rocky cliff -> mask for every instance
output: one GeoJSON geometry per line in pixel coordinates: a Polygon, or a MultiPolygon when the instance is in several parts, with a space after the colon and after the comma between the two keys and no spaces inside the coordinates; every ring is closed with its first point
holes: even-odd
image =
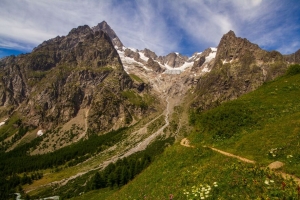
{"type": "Polygon", "coordinates": [[[165,56],[159,56],[157,59],[160,63],[164,65],[165,64],[173,68],[177,68],[183,65],[188,59],[188,57],[186,56],[184,56],[178,53],[171,53],[165,56]]]}
{"type": "Polygon", "coordinates": [[[104,21],[100,23],[96,26],[91,29],[96,32],[97,31],[102,31],[104,32],[110,37],[113,44],[117,49],[122,49],[123,46],[124,48],[124,46],[121,41],[116,34],[112,28],[108,25],[106,21],[104,21]]]}
{"type": "MultiPolygon", "coordinates": [[[[50,129],[67,122],[71,119],[75,117],[80,109],[88,109],[89,113],[87,121],[89,130],[97,133],[124,126],[129,125],[135,117],[139,118],[146,113],[148,108],[146,103],[132,103],[128,97],[122,93],[127,90],[137,95],[144,87],[134,84],[131,79],[124,70],[118,54],[109,36],[101,30],[92,29],[86,25],[72,29],[67,36],[57,37],[44,42],[33,50],[30,54],[8,57],[2,60],[0,64],[0,102],[2,114],[4,109],[8,113],[18,112],[23,118],[24,123],[35,127],[39,127],[45,129],[50,129]]],[[[102,22],[102,26],[108,26],[102,22]]]]}
{"type": "MultiPolygon", "coordinates": [[[[217,49],[218,49],[216,56],[212,64],[212,68],[210,72],[200,78],[196,89],[198,96],[193,106],[198,108],[200,110],[205,110],[217,105],[224,101],[234,99],[245,93],[255,90],[265,82],[283,74],[286,70],[289,63],[288,63],[283,55],[276,51],[269,52],[261,49],[258,45],[252,43],[245,39],[236,36],[233,31],[230,31],[222,37],[217,49]]],[[[198,65],[204,62],[200,59],[198,65]]],[[[193,66],[196,67],[197,63],[193,66]]]]}

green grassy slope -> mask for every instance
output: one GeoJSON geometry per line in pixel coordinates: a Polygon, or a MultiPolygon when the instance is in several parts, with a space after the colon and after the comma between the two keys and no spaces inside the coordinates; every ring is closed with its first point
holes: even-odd
{"type": "MultiPolygon", "coordinates": [[[[266,84],[254,92],[245,95],[236,100],[226,103],[212,110],[199,114],[193,114],[194,131],[190,134],[189,139],[194,148],[183,147],[178,143],[166,149],[164,153],[137,177],[121,189],[106,197],[105,199],[168,199],[169,195],[173,194],[175,199],[299,199],[299,187],[292,181],[282,179],[280,175],[266,169],[267,165],[278,160],[286,164],[280,170],[300,177],[300,153],[299,149],[300,125],[300,74],[284,76],[266,84]],[[233,158],[227,157],[202,146],[212,146],[256,161],[256,165],[244,163],[233,158]]],[[[93,199],[102,193],[93,192],[93,199]]],[[[79,199],[85,199],[84,195],[79,199]]]]}
{"type": "Polygon", "coordinates": [[[284,76],[266,84],[257,90],[234,101],[226,103],[219,107],[196,116],[195,126],[197,131],[191,137],[193,143],[199,143],[214,146],[226,151],[255,160],[263,165],[267,165],[278,160],[284,163],[284,171],[294,174],[300,177],[300,120],[300,74],[292,76],[284,76]]]}

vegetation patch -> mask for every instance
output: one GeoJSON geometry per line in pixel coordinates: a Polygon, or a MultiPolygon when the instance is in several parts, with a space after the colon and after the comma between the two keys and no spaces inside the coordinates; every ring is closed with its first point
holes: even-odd
{"type": "Polygon", "coordinates": [[[130,77],[134,80],[140,83],[143,83],[144,81],[136,75],[134,74],[129,74],[130,77]]]}
{"type": "Polygon", "coordinates": [[[295,65],[291,65],[288,69],[286,73],[287,76],[292,76],[298,74],[300,74],[300,65],[298,64],[293,64],[295,65]]]}
{"type": "Polygon", "coordinates": [[[135,92],[131,90],[124,90],[126,91],[122,91],[122,93],[123,97],[124,97],[131,103],[136,106],[138,106],[143,109],[147,109],[148,105],[143,99],[141,96],[140,96],[135,92]]]}
{"type": "Polygon", "coordinates": [[[152,123],[147,126],[147,130],[148,134],[152,134],[153,133],[163,126],[165,123],[165,116],[163,116],[165,115],[161,116],[152,123]]]}
{"type": "Polygon", "coordinates": [[[77,178],[72,180],[66,185],[56,188],[50,188],[44,191],[33,197],[44,196],[59,195],[63,199],[67,199],[71,198],[76,197],[75,199],[87,199],[87,195],[91,199],[105,199],[112,194],[117,191],[130,181],[136,177],[145,169],[164,151],[165,147],[173,143],[175,139],[171,138],[166,139],[164,138],[160,138],[152,143],[143,151],[135,153],[128,157],[119,160],[107,166],[104,170],[100,171],[92,171],[77,178]]]}

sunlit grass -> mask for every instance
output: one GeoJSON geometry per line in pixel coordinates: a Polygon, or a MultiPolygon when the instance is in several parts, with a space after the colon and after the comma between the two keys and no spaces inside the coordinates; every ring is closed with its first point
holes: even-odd
{"type": "Polygon", "coordinates": [[[240,155],[258,162],[266,166],[273,162],[278,160],[285,163],[283,170],[300,177],[300,154],[299,150],[300,128],[300,105],[299,101],[300,93],[300,74],[293,76],[285,76],[264,85],[254,92],[247,94],[236,100],[226,103],[219,107],[205,113],[197,115],[195,132],[191,135],[192,143],[215,146],[231,153],[240,155]],[[200,121],[208,117],[211,121],[209,123],[216,125],[209,127],[200,121]],[[232,131],[232,129],[236,131],[231,132],[230,136],[226,135],[226,131],[232,131]],[[270,153],[271,149],[277,149],[275,154],[270,153]],[[225,125],[221,127],[217,125],[221,123],[225,125]],[[240,110],[248,111],[250,112],[244,113],[240,110]],[[239,127],[231,127],[232,124],[239,127]],[[239,120],[245,122],[240,124],[239,120]],[[292,158],[287,156],[292,154],[292,158]]]}
{"type": "MultiPolygon", "coordinates": [[[[284,180],[280,177],[272,172],[255,165],[242,163],[233,158],[230,158],[212,151],[210,149],[201,147],[195,148],[189,148],[177,145],[168,148],[155,162],[132,181],[122,188],[105,198],[110,200],[117,199],[167,199],[171,193],[175,199],[201,199],[201,193],[205,199],[252,199],[272,197],[297,197],[297,189],[295,184],[289,181],[284,180]],[[283,191],[282,187],[282,181],[286,186],[283,191]],[[204,188],[203,192],[199,191],[204,188]]],[[[91,193],[94,199],[101,194],[101,191],[91,193]]]]}

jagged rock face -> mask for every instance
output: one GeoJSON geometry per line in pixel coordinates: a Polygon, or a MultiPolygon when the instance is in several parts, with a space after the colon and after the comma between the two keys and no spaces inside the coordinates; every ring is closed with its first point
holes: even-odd
{"type": "Polygon", "coordinates": [[[180,55],[180,54],[175,53],[171,53],[166,56],[159,56],[157,59],[160,63],[169,65],[170,67],[177,68],[183,65],[188,59],[188,57],[180,55]]]}
{"type": "MultiPolygon", "coordinates": [[[[264,50],[260,49],[258,45],[251,43],[246,39],[244,37],[244,39],[236,37],[234,31],[230,31],[222,37],[220,42],[218,46],[218,52],[216,56],[216,60],[227,60],[225,61],[229,62],[232,60],[238,59],[242,57],[246,54],[251,54],[251,56],[255,56],[258,54],[265,55],[263,54],[264,50]]],[[[262,59],[260,58],[262,57],[258,58],[256,59],[262,59]]]]}
{"type": "Polygon", "coordinates": [[[17,64],[17,58],[13,56],[2,60],[0,65],[1,75],[2,76],[0,88],[0,106],[3,106],[8,107],[12,105],[18,105],[25,100],[28,94],[28,88],[24,81],[26,79],[26,75],[21,71],[19,66],[17,64]],[[10,65],[10,67],[6,69],[6,65],[10,65]]]}
{"type": "Polygon", "coordinates": [[[284,55],[285,60],[289,63],[300,63],[300,48],[299,50],[292,54],[288,55],[284,55]]]}
{"type": "Polygon", "coordinates": [[[155,60],[157,58],[157,54],[156,56],[155,52],[152,51],[146,48],[140,52],[143,52],[146,57],[151,58],[155,60]]]}
{"type": "Polygon", "coordinates": [[[147,62],[146,66],[156,72],[161,73],[165,70],[161,68],[158,62],[155,61],[150,57],[147,62]]]}
{"type": "Polygon", "coordinates": [[[124,46],[116,34],[110,26],[104,21],[100,23],[96,26],[92,28],[95,31],[102,31],[106,33],[111,38],[113,45],[118,47],[120,50],[124,46]]]}
{"type": "Polygon", "coordinates": [[[131,50],[132,49],[125,49],[124,54],[127,58],[128,57],[132,58],[136,61],[140,62],[141,61],[139,53],[131,50]]]}
{"type": "Polygon", "coordinates": [[[263,50],[258,47],[258,45],[250,43],[247,39],[243,39],[235,36],[234,32],[232,30],[223,36],[218,46],[218,49],[211,72],[200,78],[197,87],[198,97],[193,106],[198,108],[201,110],[205,110],[218,105],[223,102],[229,100],[234,99],[245,93],[255,90],[266,81],[271,80],[278,76],[283,74],[286,71],[288,64],[280,53],[275,51],[269,52],[263,50]]]}
{"type": "Polygon", "coordinates": [[[134,90],[133,86],[133,82],[124,70],[118,54],[113,45],[108,35],[102,31],[94,31],[87,26],[82,26],[71,30],[67,36],[57,37],[44,42],[34,49],[32,53],[15,57],[14,56],[3,59],[0,63],[0,105],[11,111],[15,110],[25,117],[24,122],[33,126],[39,126],[46,129],[51,128],[64,123],[75,117],[81,108],[87,108],[91,111],[88,120],[90,129],[95,132],[107,131],[113,127],[116,127],[114,123],[118,122],[120,127],[124,126],[132,121],[132,117],[130,113],[137,113],[138,116],[145,111],[145,109],[134,105],[127,101],[122,95],[122,91],[130,89],[134,90]]]}
{"type": "Polygon", "coordinates": [[[213,49],[209,48],[205,50],[199,55],[193,55],[194,58],[195,56],[195,61],[191,70],[192,71],[198,71],[198,69],[202,67],[206,60],[206,59],[212,51],[212,50],[213,49]]]}

